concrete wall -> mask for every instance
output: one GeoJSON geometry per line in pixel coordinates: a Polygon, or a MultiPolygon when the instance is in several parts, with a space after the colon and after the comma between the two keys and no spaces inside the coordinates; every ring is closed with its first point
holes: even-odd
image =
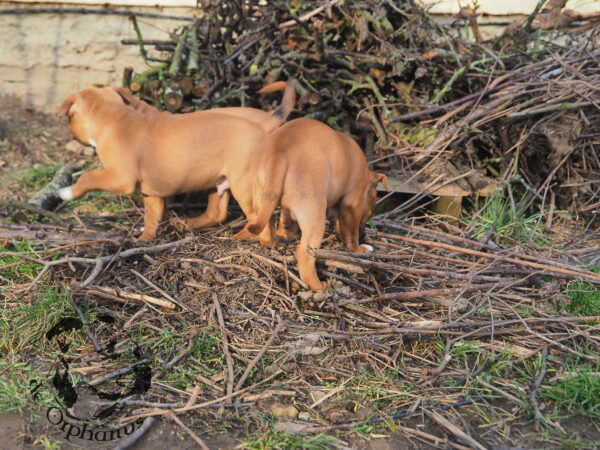
{"type": "MultiPolygon", "coordinates": [[[[124,67],[133,66],[137,72],[146,68],[137,46],[124,46],[119,42],[124,38],[135,38],[135,32],[126,15],[67,14],[53,13],[3,14],[4,11],[20,8],[34,9],[47,8],[65,8],[84,7],[88,9],[108,9],[104,6],[93,6],[77,4],[49,4],[11,2],[0,4],[0,29],[2,33],[0,40],[0,93],[17,95],[41,110],[54,113],[61,101],[70,94],[93,85],[120,85],[124,67]]],[[[141,18],[137,20],[145,39],[168,39],[171,31],[189,22],[169,19],[141,18]]],[[[140,6],[111,6],[111,10],[143,12],[188,17],[201,15],[199,9],[188,7],[167,8],[140,6]]]]}

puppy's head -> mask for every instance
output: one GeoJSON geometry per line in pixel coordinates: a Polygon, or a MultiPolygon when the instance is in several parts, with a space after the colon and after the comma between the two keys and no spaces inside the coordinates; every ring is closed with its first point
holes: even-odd
{"type": "Polygon", "coordinates": [[[370,179],[364,194],[363,201],[361,219],[361,224],[365,223],[372,217],[375,206],[377,202],[377,187],[380,182],[388,192],[389,190],[387,175],[375,172],[370,172],[370,179]]]}
{"type": "Polygon", "coordinates": [[[64,116],[68,116],[68,126],[69,130],[76,140],[85,145],[90,145],[89,141],[90,137],[85,130],[85,113],[88,108],[85,97],[81,92],[70,96],[63,101],[58,112],[57,116],[59,120],[64,116]]]}
{"type": "Polygon", "coordinates": [[[89,135],[90,121],[94,120],[94,114],[98,111],[99,107],[102,103],[112,103],[123,104],[123,101],[119,94],[111,88],[89,88],[81,91],[66,98],[62,103],[59,109],[57,116],[59,120],[64,116],[68,116],[68,127],[75,139],[85,145],[91,145],[90,140],[93,138],[89,135]]]}

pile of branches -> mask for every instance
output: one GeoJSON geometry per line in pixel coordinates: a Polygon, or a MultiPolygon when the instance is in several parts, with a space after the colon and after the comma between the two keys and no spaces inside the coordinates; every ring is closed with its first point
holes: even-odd
{"type": "Polygon", "coordinates": [[[334,0],[326,3],[319,1],[293,2],[288,6],[274,1],[261,6],[255,2],[223,1],[206,2],[204,17],[174,33],[171,40],[144,42],[139,25],[132,19],[139,39],[123,43],[139,44],[143,58],[152,66],[140,75],[128,72],[124,83],[149,102],[175,113],[222,106],[247,106],[267,108],[279,99],[261,98],[254,93],[268,82],[296,77],[300,96],[296,115],[317,118],[357,138],[374,166],[389,173],[420,175],[423,179],[451,178],[470,191],[478,191],[491,176],[518,187],[526,204],[568,208],[575,214],[598,211],[597,193],[600,176],[598,102],[599,60],[597,15],[580,15],[564,9],[565,0],[542,1],[527,20],[513,24],[503,36],[485,42],[481,37],[476,8],[465,8],[452,26],[441,26],[415,3],[372,0],[343,3],[334,0]],[[576,25],[575,31],[560,32],[543,30],[576,25]],[[153,44],[160,52],[158,58],[149,54],[147,47],[153,44]],[[474,42],[461,38],[469,28],[475,38],[474,42]]]}

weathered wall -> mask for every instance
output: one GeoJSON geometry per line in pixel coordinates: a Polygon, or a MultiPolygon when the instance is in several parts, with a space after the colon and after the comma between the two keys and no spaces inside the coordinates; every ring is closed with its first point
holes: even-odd
{"type": "MultiPolygon", "coordinates": [[[[10,2],[0,4],[0,29],[2,33],[0,40],[0,93],[15,94],[42,110],[54,113],[62,99],[74,92],[93,85],[120,85],[124,67],[133,66],[137,72],[146,68],[136,46],[124,46],[119,42],[124,38],[135,38],[135,32],[127,16],[115,15],[38,13],[34,14],[1,14],[6,10],[18,8],[72,8],[82,5],[64,4],[27,4],[10,2]]],[[[187,23],[180,20],[147,18],[139,17],[138,22],[145,39],[168,39],[172,30],[187,23]]],[[[113,10],[143,12],[188,17],[201,15],[197,8],[167,8],[132,6],[128,7],[112,7],[113,10]]],[[[107,9],[101,6],[87,6],[88,9],[107,9]]]]}
{"type": "MultiPolygon", "coordinates": [[[[66,8],[107,9],[106,4],[117,4],[126,6],[110,6],[111,10],[141,12],[190,17],[201,15],[200,9],[193,7],[197,0],[62,0],[63,3],[53,3],[49,0],[18,0],[0,3],[0,93],[15,94],[42,110],[54,112],[61,100],[70,94],[90,85],[120,85],[123,67],[132,66],[139,72],[145,68],[137,47],[120,45],[120,39],[136,37],[127,16],[120,15],[76,14],[71,13],[7,14],[1,13],[18,8],[34,9],[49,8],[66,8]],[[155,2],[163,7],[151,6],[155,2]]],[[[538,0],[479,0],[480,14],[501,15],[514,15],[531,13],[538,0]]],[[[167,39],[171,30],[189,22],[168,19],[138,18],[139,24],[145,39],[167,39]]],[[[441,22],[453,21],[460,4],[466,5],[471,2],[460,0],[419,0],[430,8],[432,13],[438,14],[441,22]]],[[[584,12],[600,10],[600,0],[570,0],[566,6],[584,12]]],[[[482,34],[487,38],[501,31],[498,27],[482,27],[482,34]]],[[[517,17],[513,16],[502,18],[509,21],[517,17]]],[[[488,15],[481,20],[495,20],[488,15]]]]}
{"type": "MultiPolygon", "coordinates": [[[[498,16],[528,14],[532,12],[537,4],[539,0],[478,0],[478,13],[483,14],[494,15],[498,16]]],[[[470,0],[418,0],[428,7],[430,12],[436,14],[455,14],[459,12],[461,7],[470,6],[474,3],[470,0]]],[[[580,12],[591,12],[600,11],[600,0],[568,0],[565,7],[580,12]]]]}

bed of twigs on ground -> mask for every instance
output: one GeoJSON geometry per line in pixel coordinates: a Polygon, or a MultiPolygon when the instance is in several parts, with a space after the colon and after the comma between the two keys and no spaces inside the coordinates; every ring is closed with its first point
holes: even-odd
{"type": "MultiPolygon", "coordinates": [[[[85,392],[87,383],[120,392],[126,388],[114,384],[110,373],[145,362],[153,373],[149,391],[119,400],[124,406],[116,416],[122,424],[134,418],[160,417],[185,422],[193,435],[204,437],[228,429],[257,449],[294,436],[326,435],[323,446],[356,444],[358,437],[399,435],[417,447],[517,445],[523,442],[559,444],[575,438],[579,447],[598,443],[599,369],[600,274],[585,268],[598,264],[599,233],[581,234],[564,219],[554,225],[563,232],[521,244],[491,232],[477,240],[474,226],[423,217],[407,223],[374,218],[367,242],[376,248],[374,255],[354,255],[342,249],[332,233],[317,254],[322,265],[320,274],[331,282],[327,294],[312,294],[298,286],[292,246],[269,250],[256,243],[228,239],[240,221],[194,236],[181,236],[167,228],[153,245],[136,244],[127,239],[141,218],[136,208],[124,208],[110,215],[61,215],[60,223],[26,211],[27,218],[38,218],[39,223],[3,224],[4,248],[0,253],[3,296],[1,352],[6,363],[33,362],[32,369],[48,383],[62,350],[45,334],[64,317],[85,317],[90,327],[70,334],[69,370],[85,392]],[[575,417],[585,426],[572,428],[562,421],[575,417]],[[572,293],[596,293],[596,299],[582,300],[572,293]],[[395,419],[417,415],[417,425],[395,419]],[[114,349],[112,357],[100,350],[114,349]]],[[[115,403],[96,398],[96,408],[115,403]]],[[[135,376],[125,371],[121,383],[135,376]]]]}
{"type": "MultiPolygon", "coordinates": [[[[298,283],[292,244],[268,251],[255,242],[232,241],[229,236],[243,224],[240,220],[193,236],[180,235],[166,226],[150,246],[131,241],[141,225],[140,199],[94,194],[51,212],[18,203],[46,183],[64,154],[50,134],[32,134],[27,119],[19,127],[2,116],[1,140],[10,189],[2,189],[0,236],[0,355],[0,407],[6,411],[41,411],[43,426],[24,436],[51,447],[56,439],[65,444],[64,433],[46,423],[43,410],[68,396],[65,379],[80,396],[74,412],[107,421],[114,427],[138,418],[154,433],[157,416],[197,445],[224,430],[248,448],[294,448],[362,447],[382,435],[393,444],[421,448],[517,446],[596,447],[600,438],[599,264],[600,237],[597,230],[598,190],[598,79],[597,28],[565,35],[563,45],[552,32],[533,32],[535,19],[494,42],[467,43],[408,4],[356,2],[324,9],[300,25],[292,19],[313,11],[317,3],[301,2],[292,11],[267,4],[261,16],[249,2],[232,11],[217,2],[198,26],[210,40],[195,44],[203,57],[190,67],[189,52],[180,46],[180,60],[139,77],[141,96],[163,107],[167,90],[185,93],[182,110],[242,104],[262,106],[251,92],[270,79],[297,76],[300,87],[299,114],[318,117],[358,138],[374,166],[391,173],[427,174],[427,182],[452,180],[476,190],[483,174],[505,181],[505,193],[465,209],[462,221],[450,222],[424,213],[418,196],[380,213],[371,223],[366,236],[376,253],[367,256],[348,253],[331,232],[317,254],[321,278],[329,281],[328,293],[312,295],[298,283]],[[28,149],[39,136],[42,151],[49,145],[53,163],[22,170],[13,157],[20,154],[28,163],[46,161],[28,149]],[[191,76],[196,91],[186,94],[179,82],[191,76]]],[[[184,29],[176,37],[194,40],[184,29]]],[[[176,207],[177,214],[190,214],[189,208],[176,207]]]]}

